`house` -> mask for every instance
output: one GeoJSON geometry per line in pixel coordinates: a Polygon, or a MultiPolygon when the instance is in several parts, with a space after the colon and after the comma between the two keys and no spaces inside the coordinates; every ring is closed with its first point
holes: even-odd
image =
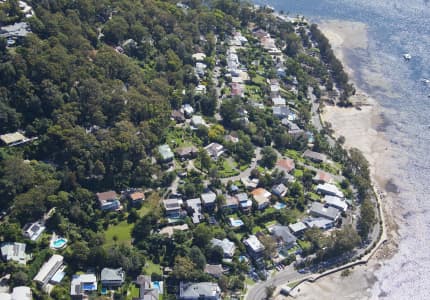
{"type": "Polygon", "coordinates": [[[315,218],[309,217],[304,220],[304,223],[310,228],[311,228],[315,227],[323,230],[327,230],[333,227],[334,225],[334,221],[326,218],[320,217],[315,218]]]}
{"type": "Polygon", "coordinates": [[[333,178],[331,174],[323,171],[322,170],[318,170],[316,174],[313,178],[313,181],[320,184],[328,183],[332,183],[333,182],[333,178]]]}
{"type": "Polygon", "coordinates": [[[265,189],[263,188],[257,188],[252,191],[251,192],[252,195],[254,200],[257,202],[257,209],[261,210],[267,208],[270,204],[271,193],[265,189]]]}
{"type": "Polygon", "coordinates": [[[6,261],[14,261],[20,264],[24,264],[25,265],[27,261],[31,258],[31,256],[26,254],[25,252],[26,248],[26,244],[22,243],[14,242],[15,243],[5,242],[7,243],[2,243],[0,247],[2,258],[6,261]]]}
{"type": "Polygon", "coordinates": [[[327,205],[331,206],[340,210],[343,212],[346,212],[348,208],[348,204],[341,198],[334,196],[326,195],[323,200],[327,205]]]}
{"type": "Polygon", "coordinates": [[[138,275],[135,284],[139,286],[139,298],[133,298],[133,300],[158,300],[159,298],[160,291],[160,287],[155,285],[154,284],[151,280],[151,277],[146,275],[138,275]]]}
{"type": "Polygon", "coordinates": [[[205,94],[206,92],[206,86],[201,84],[200,83],[197,87],[196,85],[195,92],[197,94],[205,94]]]}
{"type": "Polygon", "coordinates": [[[29,24],[25,22],[17,22],[11,25],[0,27],[0,37],[2,37],[6,39],[13,39],[22,38],[26,36],[31,32],[29,24]]]}
{"type": "Polygon", "coordinates": [[[296,236],[301,236],[307,228],[307,226],[302,222],[295,222],[297,223],[289,224],[288,226],[292,233],[296,236]]]}
{"type": "Polygon", "coordinates": [[[167,235],[170,239],[172,237],[175,231],[185,231],[189,229],[189,226],[186,224],[182,224],[184,225],[167,226],[162,228],[159,232],[159,234],[163,235],[167,235]]]}
{"type": "Polygon", "coordinates": [[[203,217],[201,207],[201,199],[199,198],[193,198],[195,199],[190,199],[186,200],[186,204],[189,209],[192,210],[191,217],[194,224],[198,224],[203,217]]]}
{"type": "Polygon", "coordinates": [[[205,71],[207,67],[207,65],[203,63],[199,62],[197,62],[195,66],[195,69],[196,73],[199,77],[203,77],[205,75],[205,71]]]}
{"type": "Polygon", "coordinates": [[[283,159],[278,159],[276,163],[275,168],[282,172],[289,173],[295,169],[295,163],[293,159],[285,158],[281,158],[283,159]]]}
{"type": "Polygon", "coordinates": [[[292,117],[288,118],[291,114],[292,113],[290,109],[286,106],[273,106],[272,109],[273,115],[276,117],[281,118],[279,119],[286,118],[290,119],[292,117]]]}
{"type": "Polygon", "coordinates": [[[232,84],[231,82],[231,96],[236,96],[243,97],[244,95],[244,86],[241,84],[233,82],[232,84]]]}
{"type": "Polygon", "coordinates": [[[246,188],[250,190],[251,189],[255,189],[257,186],[259,182],[259,179],[257,178],[255,178],[251,180],[248,178],[240,178],[241,182],[245,187],[246,188]]]}
{"type": "Polygon", "coordinates": [[[184,161],[188,159],[192,159],[196,157],[198,153],[198,151],[197,147],[193,146],[188,146],[190,147],[182,147],[175,150],[175,152],[178,158],[182,161],[184,161]]]}
{"type": "Polygon", "coordinates": [[[136,206],[140,204],[145,200],[145,196],[143,192],[139,191],[135,191],[137,192],[130,193],[128,196],[130,200],[132,206],[136,206]]]}
{"type": "Polygon", "coordinates": [[[272,98],[272,102],[274,106],[284,106],[286,105],[286,101],[285,98],[283,98],[279,96],[272,98]]]}
{"type": "Polygon", "coordinates": [[[213,238],[211,241],[211,243],[213,247],[217,246],[221,248],[222,248],[224,255],[225,258],[231,258],[234,256],[235,248],[236,250],[235,244],[226,238],[222,239],[224,240],[218,240],[220,239],[213,238]]]}
{"type": "Polygon", "coordinates": [[[196,128],[200,126],[207,126],[206,122],[205,121],[202,117],[203,116],[195,115],[193,117],[192,115],[191,121],[191,125],[196,128]]]}
{"type": "Polygon", "coordinates": [[[171,119],[177,122],[178,123],[182,123],[186,121],[184,113],[180,112],[182,111],[177,110],[173,110],[171,114],[171,119]]]}
{"type": "Polygon", "coordinates": [[[96,193],[97,198],[98,202],[99,200],[100,208],[105,211],[110,210],[116,210],[120,208],[120,202],[119,202],[117,193],[114,191],[106,191],[108,192],[96,193]]]}
{"type": "Polygon", "coordinates": [[[37,283],[43,287],[47,284],[56,276],[58,272],[61,272],[61,268],[63,265],[63,256],[55,254],[51,256],[49,260],[43,264],[39,271],[36,275],[33,280],[37,283]]]}
{"type": "Polygon", "coordinates": [[[46,229],[45,228],[44,224],[40,221],[32,223],[28,223],[24,226],[23,231],[23,235],[33,241],[36,241],[44,231],[46,229]]]}
{"type": "Polygon", "coordinates": [[[316,152],[310,150],[307,150],[303,153],[303,157],[309,159],[314,162],[319,163],[326,162],[327,160],[327,155],[316,152]]]}
{"type": "Polygon", "coordinates": [[[160,145],[158,148],[158,152],[161,158],[161,161],[164,163],[170,162],[173,160],[174,156],[174,155],[169,145],[165,144],[164,145],[160,145]]]}
{"type": "Polygon", "coordinates": [[[280,251],[284,250],[288,250],[296,245],[296,242],[297,238],[293,235],[288,227],[288,226],[275,225],[271,227],[270,226],[269,231],[276,241],[279,249],[281,249],[280,251]]]}
{"type": "Polygon", "coordinates": [[[204,61],[206,57],[206,54],[204,53],[196,53],[192,55],[192,59],[195,61],[204,61]]]}
{"type": "Polygon", "coordinates": [[[230,142],[235,144],[239,142],[239,138],[235,136],[231,135],[225,135],[224,138],[225,141],[230,142]]]}
{"type": "Polygon", "coordinates": [[[226,212],[231,213],[239,209],[239,202],[237,198],[233,196],[227,195],[226,196],[225,202],[222,206],[223,213],[224,212],[226,212]]]}
{"type": "Polygon", "coordinates": [[[328,195],[335,196],[341,198],[345,197],[344,196],[343,192],[336,186],[332,184],[326,183],[322,184],[318,184],[316,188],[317,193],[319,193],[323,195],[328,195]]]}
{"type": "Polygon", "coordinates": [[[180,282],[179,295],[179,299],[186,300],[221,300],[221,290],[218,284],[210,282],[188,283],[180,282]]]}
{"type": "Polygon", "coordinates": [[[119,287],[124,283],[125,277],[125,273],[122,269],[122,268],[115,269],[107,268],[103,268],[101,272],[100,280],[103,287],[110,288],[114,288],[119,287]]]}
{"type": "Polygon", "coordinates": [[[310,214],[317,217],[321,217],[326,218],[330,220],[336,221],[339,218],[340,212],[337,208],[331,206],[325,205],[319,202],[313,202],[310,210],[310,214]]]}
{"type": "Polygon", "coordinates": [[[217,197],[215,193],[211,191],[209,191],[205,193],[202,193],[200,197],[202,202],[203,208],[205,211],[211,212],[215,209],[216,205],[216,197],[217,197]]]}
{"type": "Polygon", "coordinates": [[[11,294],[2,292],[0,292],[0,299],[3,300],[31,300],[33,299],[32,294],[30,287],[24,286],[16,286],[18,287],[14,287],[11,294]]]}
{"type": "Polygon", "coordinates": [[[216,160],[217,159],[225,152],[224,147],[223,145],[216,143],[211,143],[204,148],[207,152],[208,154],[211,158],[216,160]]]}
{"type": "Polygon", "coordinates": [[[221,264],[212,265],[210,264],[206,264],[204,271],[206,273],[216,278],[220,278],[224,271],[221,264]]]}
{"type": "Polygon", "coordinates": [[[241,210],[245,212],[249,212],[252,208],[252,201],[249,199],[247,194],[245,193],[239,193],[234,196],[238,199],[241,210]]]}
{"type": "Polygon", "coordinates": [[[166,213],[166,217],[171,218],[178,218],[182,217],[183,214],[182,209],[183,202],[182,199],[175,198],[173,199],[165,199],[164,198],[163,203],[166,213]]]}
{"type": "Polygon", "coordinates": [[[184,114],[186,118],[190,118],[194,113],[194,108],[189,104],[184,104],[183,106],[182,104],[181,110],[184,114]]]}
{"type": "Polygon", "coordinates": [[[87,274],[73,275],[72,277],[70,294],[72,299],[75,300],[88,299],[87,295],[97,291],[97,280],[96,275],[91,273],[92,274],[87,274]]]}
{"type": "Polygon", "coordinates": [[[258,239],[255,235],[250,235],[247,240],[246,238],[243,243],[244,243],[250,256],[257,260],[261,258],[263,255],[265,248],[264,246],[258,239]]]}
{"type": "Polygon", "coordinates": [[[280,197],[284,197],[286,194],[288,190],[288,188],[282,183],[275,185],[272,188],[272,193],[277,196],[280,197]]]}
{"type": "Polygon", "coordinates": [[[17,145],[29,140],[29,139],[19,132],[15,132],[13,133],[9,133],[1,135],[0,134],[0,139],[3,143],[4,145],[8,146],[12,146],[17,145]]]}

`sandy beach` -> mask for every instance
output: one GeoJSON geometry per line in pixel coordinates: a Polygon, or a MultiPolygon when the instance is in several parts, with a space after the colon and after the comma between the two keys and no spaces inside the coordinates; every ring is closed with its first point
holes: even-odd
{"type": "Polygon", "coordinates": [[[356,81],[386,94],[390,92],[390,86],[378,74],[377,68],[369,62],[364,70],[360,70],[360,76],[351,66],[348,57],[354,50],[357,55],[365,53],[368,45],[367,27],[364,23],[341,21],[330,21],[318,25],[329,40],[336,55],[342,62],[357,90],[357,94],[350,99],[359,108],[341,108],[334,106],[324,106],[322,119],[332,124],[335,137],[345,136],[345,148],[357,148],[361,150],[369,162],[371,174],[377,188],[387,194],[383,200],[383,209],[386,217],[387,231],[389,242],[379,250],[366,266],[355,267],[348,276],[344,277],[337,273],[323,278],[312,284],[308,283],[301,285],[294,295],[296,299],[312,300],[317,299],[378,299],[380,295],[372,295],[372,288],[377,280],[374,273],[381,265],[384,259],[388,259],[396,252],[398,235],[396,224],[393,217],[393,206],[397,190],[396,184],[391,177],[394,159],[389,159],[396,154],[383,134],[384,126],[384,121],[381,109],[377,102],[357,87],[356,81]]]}

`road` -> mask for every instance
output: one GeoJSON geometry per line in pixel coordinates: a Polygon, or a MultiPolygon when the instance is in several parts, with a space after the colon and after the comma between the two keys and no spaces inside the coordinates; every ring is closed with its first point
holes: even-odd
{"type": "Polygon", "coordinates": [[[249,178],[251,174],[251,171],[257,167],[257,162],[262,159],[261,148],[259,147],[257,147],[254,153],[255,157],[252,161],[249,167],[238,175],[221,179],[221,181],[224,185],[225,184],[229,181],[233,181],[232,182],[240,180],[242,178],[249,178]]]}
{"type": "Polygon", "coordinates": [[[296,282],[304,278],[309,276],[309,274],[301,274],[296,271],[292,265],[285,267],[285,269],[277,273],[265,281],[256,284],[249,288],[245,296],[245,300],[262,300],[266,298],[266,288],[272,286],[276,287],[290,283],[296,282]]]}

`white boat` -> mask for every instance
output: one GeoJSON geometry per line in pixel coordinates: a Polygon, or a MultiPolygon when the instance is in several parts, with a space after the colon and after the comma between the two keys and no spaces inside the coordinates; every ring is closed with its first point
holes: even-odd
{"type": "Polygon", "coordinates": [[[405,53],[404,55],[403,53],[403,58],[408,61],[412,58],[411,54],[407,53],[405,53]]]}
{"type": "Polygon", "coordinates": [[[422,82],[426,84],[430,84],[430,79],[426,79],[424,78],[420,80],[422,81],[422,82]]]}

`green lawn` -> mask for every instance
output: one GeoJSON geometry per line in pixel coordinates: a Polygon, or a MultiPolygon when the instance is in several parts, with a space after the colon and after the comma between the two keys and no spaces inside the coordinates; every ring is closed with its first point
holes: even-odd
{"type": "Polygon", "coordinates": [[[111,246],[115,244],[131,244],[131,232],[134,224],[128,224],[127,221],[122,221],[116,225],[112,225],[108,227],[108,228],[105,232],[105,247],[107,247],[111,246]]]}
{"type": "Polygon", "coordinates": [[[238,175],[240,172],[236,169],[237,165],[237,163],[231,159],[226,159],[222,162],[222,166],[218,166],[219,168],[219,176],[222,178],[224,178],[238,175]]]}
{"type": "Polygon", "coordinates": [[[290,149],[286,151],[285,154],[287,156],[290,158],[291,158],[297,162],[305,162],[305,159],[303,158],[301,153],[295,150],[290,149]]]}
{"type": "Polygon", "coordinates": [[[272,220],[274,221],[270,221],[265,223],[265,227],[267,228],[278,223],[277,222],[276,220],[272,220]]]}
{"type": "Polygon", "coordinates": [[[255,226],[254,228],[253,226],[252,233],[253,234],[255,234],[263,230],[262,229],[260,226],[255,226]]]}
{"type": "Polygon", "coordinates": [[[144,270],[145,274],[150,275],[154,273],[159,274],[157,275],[162,275],[162,270],[160,265],[158,264],[156,264],[149,260],[147,260],[145,265],[144,270]]]}
{"type": "Polygon", "coordinates": [[[266,85],[266,78],[258,74],[257,74],[255,78],[254,77],[252,81],[257,85],[262,86],[266,85]]]}
{"type": "Polygon", "coordinates": [[[295,169],[293,173],[294,177],[298,178],[296,179],[301,179],[303,176],[303,170],[295,169]]]}

